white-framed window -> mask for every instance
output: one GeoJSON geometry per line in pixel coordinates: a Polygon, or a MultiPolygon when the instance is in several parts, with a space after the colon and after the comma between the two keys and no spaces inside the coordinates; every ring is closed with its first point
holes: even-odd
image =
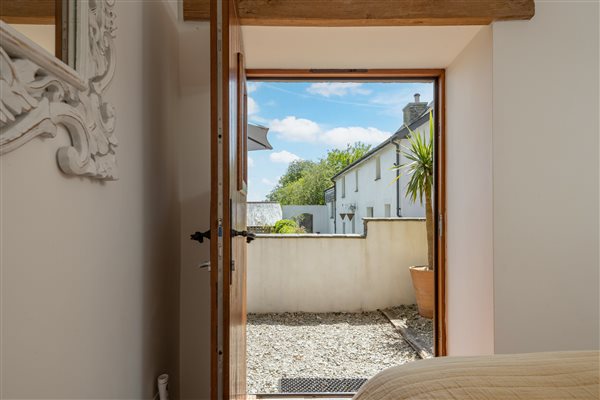
{"type": "Polygon", "coordinates": [[[358,170],[356,170],[355,173],[355,192],[358,192],[359,190],[359,181],[358,170]]]}
{"type": "Polygon", "coordinates": [[[391,217],[391,205],[389,204],[385,204],[384,207],[384,216],[388,218],[391,217]]]}
{"type": "Polygon", "coordinates": [[[375,161],[376,163],[375,180],[379,180],[381,177],[381,161],[380,156],[377,156],[375,161]]]}
{"type": "Polygon", "coordinates": [[[345,198],[346,194],[346,177],[345,174],[342,178],[341,182],[342,190],[341,197],[344,198],[345,198]]]}
{"type": "Polygon", "coordinates": [[[367,207],[366,210],[366,215],[367,217],[371,217],[371,219],[374,215],[374,207],[367,207]]]}

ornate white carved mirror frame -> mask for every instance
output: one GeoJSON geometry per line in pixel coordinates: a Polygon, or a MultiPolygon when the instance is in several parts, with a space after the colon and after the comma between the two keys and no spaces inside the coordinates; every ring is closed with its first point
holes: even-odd
{"type": "Polygon", "coordinates": [[[114,180],[118,178],[115,154],[117,143],[115,135],[115,112],[113,106],[103,99],[104,92],[113,78],[115,67],[115,50],[114,46],[115,28],[114,0],[75,0],[76,33],[69,42],[74,44],[75,56],[74,61],[75,69],[67,65],[4,22],[0,21],[0,155],[14,150],[38,136],[55,137],[59,127],[65,128],[71,138],[71,146],[57,148],[57,165],[64,173],[106,180],[114,180]]]}

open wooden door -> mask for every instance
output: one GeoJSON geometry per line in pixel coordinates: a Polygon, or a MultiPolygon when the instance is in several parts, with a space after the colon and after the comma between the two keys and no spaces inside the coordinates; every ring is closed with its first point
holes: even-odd
{"type": "Polygon", "coordinates": [[[246,398],[246,248],[253,235],[246,232],[247,135],[246,107],[247,101],[244,59],[241,32],[235,0],[211,0],[211,197],[211,334],[211,399],[246,398]]]}

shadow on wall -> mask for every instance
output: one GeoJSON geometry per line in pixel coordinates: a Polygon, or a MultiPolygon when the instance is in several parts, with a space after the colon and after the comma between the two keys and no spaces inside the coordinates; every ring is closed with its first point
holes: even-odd
{"type": "Polygon", "coordinates": [[[168,127],[169,135],[177,138],[177,149],[179,192],[180,232],[180,262],[178,266],[180,274],[179,317],[179,399],[206,399],[210,397],[210,277],[208,271],[197,268],[200,263],[209,260],[209,242],[201,245],[188,239],[190,234],[195,231],[208,229],[210,224],[210,56],[210,32],[208,23],[186,23],[177,24],[176,40],[170,45],[176,53],[170,74],[177,76],[174,86],[177,90],[172,117],[172,125],[168,127]]]}
{"type": "MultiPolygon", "coordinates": [[[[152,394],[156,393],[156,377],[164,372],[170,375],[169,391],[172,397],[179,397],[179,347],[180,321],[179,303],[180,281],[180,213],[178,176],[177,135],[173,134],[177,125],[177,47],[172,45],[177,42],[176,19],[166,4],[162,2],[145,3],[142,17],[144,42],[143,51],[144,67],[142,72],[144,101],[142,154],[144,171],[143,214],[154,218],[145,218],[143,231],[148,245],[145,250],[144,297],[144,332],[154,332],[154,339],[149,343],[144,343],[144,359],[142,364],[146,370],[143,375],[142,386],[148,388],[152,394]]],[[[118,110],[124,113],[128,110],[118,110]]]]}
{"type": "Polygon", "coordinates": [[[144,188],[145,208],[154,211],[154,219],[145,221],[144,231],[156,245],[148,248],[145,254],[148,265],[154,262],[164,266],[161,272],[149,271],[144,277],[155,290],[146,291],[144,302],[151,305],[145,313],[145,329],[159,333],[152,343],[152,351],[145,352],[144,366],[150,370],[144,376],[143,386],[150,386],[155,394],[155,378],[162,373],[170,374],[169,391],[172,398],[209,398],[210,342],[210,297],[208,272],[197,267],[201,262],[209,259],[209,244],[200,245],[189,240],[189,233],[209,227],[210,187],[209,28],[207,23],[179,23],[172,7],[163,1],[145,3],[143,16],[144,56],[144,128],[145,136],[142,149],[145,172],[144,188]],[[152,304],[169,304],[163,309],[152,304]]]}

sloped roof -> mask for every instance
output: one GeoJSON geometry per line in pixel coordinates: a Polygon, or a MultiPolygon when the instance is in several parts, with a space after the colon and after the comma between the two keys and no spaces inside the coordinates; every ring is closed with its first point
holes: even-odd
{"type": "Polygon", "coordinates": [[[331,178],[333,180],[359,164],[367,160],[384,148],[395,141],[406,138],[410,133],[408,128],[413,131],[429,120],[429,111],[433,109],[433,102],[431,102],[427,110],[426,110],[418,117],[407,126],[403,125],[393,134],[387,139],[372,149],[362,157],[350,164],[331,178]]]}

